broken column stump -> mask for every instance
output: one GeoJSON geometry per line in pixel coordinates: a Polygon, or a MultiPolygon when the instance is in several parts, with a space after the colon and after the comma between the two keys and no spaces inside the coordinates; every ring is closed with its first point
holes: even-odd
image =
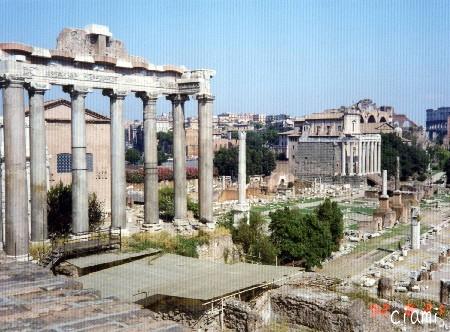
{"type": "Polygon", "coordinates": [[[393,292],[393,283],[392,279],[385,277],[383,277],[379,279],[378,283],[377,292],[377,296],[380,298],[388,299],[392,296],[393,292]]]}

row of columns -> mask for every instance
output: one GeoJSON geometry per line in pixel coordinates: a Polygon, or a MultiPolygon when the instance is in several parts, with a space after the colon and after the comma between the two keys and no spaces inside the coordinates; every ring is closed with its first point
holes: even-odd
{"type": "Polygon", "coordinates": [[[357,166],[357,175],[363,175],[377,173],[381,173],[381,141],[364,141],[360,140],[358,141],[354,141],[342,142],[341,153],[341,175],[344,176],[348,175],[351,176],[355,175],[355,166],[357,166]],[[347,155],[349,160],[347,166],[347,155]],[[359,162],[355,163],[356,158],[359,162]]]}
{"type": "MultiPolygon", "coordinates": [[[[27,183],[26,172],[24,88],[28,89],[30,113],[30,149],[31,223],[31,241],[47,240],[47,195],[44,96],[46,90],[51,87],[47,84],[25,84],[21,81],[10,81],[2,83],[3,94],[5,167],[5,250],[8,256],[24,256],[28,254],[29,239],[27,183]]],[[[70,85],[62,89],[70,95],[71,101],[72,177],[72,233],[77,234],[89,231],[86,146],[85,98],[91,90],[86,87],[70,85]]],[[[110,98],[111,138],[111,227],[126,228],[126,218],[125,140],[123,122],[124,118],[123,109],[124,100],[129,92],[112,89],[106,89],[102,93],[110,98]]],[[[155,224],[159,222],[156,119],[156,109],[157,95],[145,92],[135,93],[143,101],[144,137],[145,200],[144,213],[144,224],[155,224]]],[[[212,222],[213,170],[212,113],[213,95],[197,95],[199,122],[199,190],[200,218],[206,222],[212,222]]],[[[190,98],[182,93],[166,96],[172,102],[174,129],[174,171],[175,193],[175,220],[187,219],[186,160],[186,144],[184,122],[184,103],[190,98]]]]}

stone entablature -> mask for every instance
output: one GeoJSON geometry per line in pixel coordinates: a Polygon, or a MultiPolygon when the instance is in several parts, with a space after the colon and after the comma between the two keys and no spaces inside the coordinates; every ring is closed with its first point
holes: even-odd
{"type": "Polygon", "coordinates": [[[177,93],[190,94],[210,94],[209,80],[216,74],[213,70],[203,69],[189,70],[182,66],[165,65],[159,66],[150,63],[141,57],[129,55],[121,41],[113,39],[108,27],[96,25],[90,25],[82,29],[65,28],[60,34],[57,41],[57,48],[52,50],[16,43],[0,43],[0,80],[18,80],[28,82],[33,81],[44,84],[65,85],[78,85],[92,89],[117,89],[132,92],[149,92],[162,95],[177,93]]]}

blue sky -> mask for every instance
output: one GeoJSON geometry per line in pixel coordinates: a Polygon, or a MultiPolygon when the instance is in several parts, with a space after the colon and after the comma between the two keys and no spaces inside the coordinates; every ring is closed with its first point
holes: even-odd
{"type": "MultiPolygon", "coordinates": [[[[193,68],[211,68],[217,71],[213,86],[215,97],[215,113],[230,112],[288,113],[296,116],[350,104],[362,98],[371,98],[379,105],[393,105],[397,112],[406,114],[416,121],[424,122],[426,109],[450,105],[450,1],[380,1],[319,1],[195,1],[45,1],[3,0],[0,4],[2,19],[0,23],[0,41],[16,41],[47,48],[55,48],[58,32],[64,27],[82,27],[91,23],[108,25],[115,38],[122,40],[131,54],[144,56],[154,64],[178,64],[193,68]]],[[[103,113],[108,112],[108,100],[95,93],[87,98],[87,106],[103,113]]],[[[140,103],[131,96],[127,98],[127,118],[141,118],[140,103]]],[[[187,104],[187,115],[194,115],[196,102],[192,101],[187,104]]],[[[169,101],[160,101],[159,111],[169,111],[169,101]]],[[[47,98],[59,97],[63,94],[55,87],[47,98]]]]}

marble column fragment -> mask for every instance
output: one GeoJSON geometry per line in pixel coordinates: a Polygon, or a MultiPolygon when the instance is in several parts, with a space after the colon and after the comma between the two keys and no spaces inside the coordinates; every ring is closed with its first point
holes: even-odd
{"type": "Polygon", "coordinates": [[[136,94],[136,96],[141,98],[143,102],[144,135],[144,169],[145,173],[144,186],[144,224],[146,225],[159,224],[159,208],[158,185],[157,148],[156,110],[156,105],[158,97],[157,95],[141,92],[136,94]]]}
{"type": "Polygon", "coordinates": [[[128,91],[112,90],[108,89],[103,91],[104,95],[109,96],[110,100],[110,112],[111,126],[110,131],[111,153],[111,227],[125,229],[127,225],[126,214],[126,187],[125,164],[125,137],[123,121],[123,104],[128,91]]]}
{"type": "Polygon", "coordinates": [[[199,155],[198,159],[199,163],[199,200],[200,220],[209,223],[213,222],[213,118],[213,112],[212,107],[214,98],[212,95],[197,95],[198,105],[199,129],[198,143],[199,149],[199,155]]]}
{"type": "Polygon", "coordinates": [[[31,241],[43,241],[48,238],[47,219],[47,173],[46,150],[46,136],[45,121],[44,98],[44,92],[50,88],[49,84],[36,83],[32,83],[28,86],[29,100],[30,152],[30,169],[31,215],[31,241]]]}
{"type": "Polygon", "coordinates": [[[184,105],[185,101],[189,100],[188,95],[177,94],[166,97],[172,102],[173,124],[174,143],[173,144],[173,163],[175,202],[175,213],[174,222],[184,222],[187,218],[187,196],[186,173],[186,143],[184,105]]]}
{"type": "Polygon", "coordinates": [[[18,259],[24,259],[28,256],[29,242],[28,201],[26,167],[25,117],[24,104],[24,89],[23,82],[19,81],[6,81],[3,86],[4,144],[5,180],[5,244],[4,248],[7,255],[16,257],[18,259]]]}
{"type": "Polygon", "coordinates": [[[71,98],[71,128],[72,150],[71,162],[72,164],[72,233],[77,234],[89,231],[88,206],[87,172],[86,149],[86,134],[85,111],[85,97],[90,90],[88,88],[79,86],[65,86],[64,91],[69,93],[71,98]]]}

